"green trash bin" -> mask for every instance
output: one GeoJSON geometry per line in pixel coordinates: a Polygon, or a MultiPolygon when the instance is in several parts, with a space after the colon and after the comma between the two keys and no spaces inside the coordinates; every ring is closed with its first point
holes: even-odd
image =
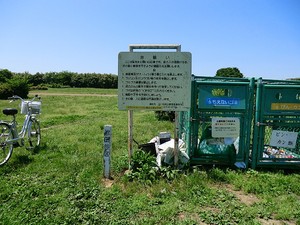
{"type": "Polygon", "coordinates": [[[262,167],[290,169],[300,168],[300,81],[287,81],[265,80],[261,78],[257,80],[256,89],[256,103],[255,118],[253,142],[253,150],[251,154],[251,167],[254,169],[258,167],[262,167]]]}
{"type": "Polygon", "coordinates": [[[213,165],[232,165],[236,163],[243,164],[245,168],[248,166],[252,118],[253,114],[254,79],[230,78],[206,77],[196,77],[192,80],[191,99],[191,109],[187,112],[181,112],[180,117],[180,134],[186,145],[191,164],[198,165],[204,164],[213,165]]]}

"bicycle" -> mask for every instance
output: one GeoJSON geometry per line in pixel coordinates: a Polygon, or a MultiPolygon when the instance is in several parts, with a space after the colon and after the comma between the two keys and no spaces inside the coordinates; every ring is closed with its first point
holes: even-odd
{"type": "Polygon", "coordinates": [[[18,115],[18,109],[14,108],[7,108],[3,109],[3,114],[7,116],[12,116],[13,118],[11,122],[0,120],[0,166],[6,163],[10,158],[13,152],[13,148],[25,146],[28,149],[34,149],[40,145],[41,138],[40,125],[39,120],[35,117],[40,114],[41,108],[41,104],[40,97],[36,95],[32,100],[25,100],[16,95],[10,97],[10,102],[17,100],[21,100],[20,109],[21,107],[21,114],[25,114],[25,120],[24,120],[22,128],[19,133],[16,118],[17,113],[18,115]],[[38,99],[38,101],[35,100],[38,99]]]}

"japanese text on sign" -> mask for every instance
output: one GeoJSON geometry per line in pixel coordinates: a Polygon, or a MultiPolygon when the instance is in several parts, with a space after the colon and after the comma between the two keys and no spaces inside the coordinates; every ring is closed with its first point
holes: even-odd
{"type": "Polygon", "coordinates": [[[104,157],[110,157],[110,152],[112,140],[111,141],[112,131],[111,126],[105,126],[104,133],[104,157]]]}
{"type": "Polygon", "coordinates": [[[208,105],[223,106],[227,106],[238,105],[240,100],[236,98],[207,98],[206,100],[206,104],[208,105]]]}
{"type": "Polygon", "coordinates": [[[300,103],[272,103],[271,106],[271,110],[296,110],[296,111],[300,110],[300,103]]]}
{"type": "Polygon", "coordinates": [[[270,146],[279,147],[292,148],[292,149],[296,147],[296,145],[298,134],[297,132],[293,132],[278,130],[273,130],[272,133],[270,142],[270,146]]]}
{"type": "Polygon", "coordinates": [[[240,133],[240,122],[239,118],[219,117],[215,117],[213,118],[212,119],[212,137],[217,138],[233,137],[235,138],[239,137],[240,133]]]}
{"type": "Polygon", "coordinates": [[[112,126],[110,125],[105,125],[104,128],[104,152],[103,156],[104,162],[104,175],[106,178],[110,178],[110,163],[111,159],[110,158],[111,154],[112,138],[112,126]]]}
{"type": "Polygon", "coordinates": [[[120,110],[137,109],[145,109],[167,111],[187,111],[190,107],[191,70],[191,54],[187,52],[121,52],[119,55],[118,87],[119,93],[118,105],[120,110]]]}

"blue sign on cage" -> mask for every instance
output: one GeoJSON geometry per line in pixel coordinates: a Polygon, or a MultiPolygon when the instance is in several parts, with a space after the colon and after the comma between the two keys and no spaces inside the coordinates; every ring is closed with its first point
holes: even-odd
{"type": "Polygon", "coordinates": [[[206,98],[206,104],[208,105],[225,106],[239,105],[240,99],[236,98],[206,98]]]}

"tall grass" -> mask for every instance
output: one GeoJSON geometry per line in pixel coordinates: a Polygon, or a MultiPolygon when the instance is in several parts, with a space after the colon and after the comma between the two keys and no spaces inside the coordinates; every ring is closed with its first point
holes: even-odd
{"type": "MultiPolygon", "coordinates": [[[[138,182],[129,182],[123,177],[123,172],[127,167],[127,112],[117,110],[117,96],[51,96],[43,95],[42,112],[40,116],[42,131],[42,143],[39,152],[30,152],[22,148],[16,148],[12,157],[6,165],[0,168],[0,224],[202,224],[260,224],[272,219],[283,223],[300,224],[300,192],[299,185],[300,177],[298,173],[286,174],[282,172],[255,171],[251,170],[245,172],[229,170],[193,168],[183,173],[176,179],[172,181],[162,179],[151,185],[138,182]],[[112,175],[114,179],[112,187],[107,187],[107,181],[103,179],[103,127],[107,124],[112,125],[113,132],[112,161],[112,175]],[[258,199],[250,204],[243,202],[237,192],[246,197],[252,196],[258,199]]],[[[173,133],[173,124],[169,122],[158,122],[153,112],[145,111],[136,111],[134,115],[134,138],[140,143],[147,142],[161,131],[168,131],[173,133]]],[[[68,89],[67,93],[96,93],[92,89],[68,89]]],[[[18,103],[8,104],[8,101],[0,101],[0,108],[8,107],[17,107],[18,103]]],[[[19,126],[24,118],[18,115],[19,126]]],[[[0,119],[9,119],[3,115],[0,119]]],[[[59,94],[59,89],[54,91],[59,94]]]]}

